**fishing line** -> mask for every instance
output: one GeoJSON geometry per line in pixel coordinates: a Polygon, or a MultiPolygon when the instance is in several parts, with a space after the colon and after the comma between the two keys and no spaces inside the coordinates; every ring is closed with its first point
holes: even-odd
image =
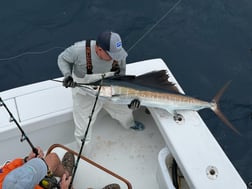
{"type": "MultiPolygon", "coordinates": [[[[164,20],[167,16],[168,15],[180,4],[182,0],[178,0],[161,18],[153,25],[137,40],[127,51],[128,52],[129,52],[139,43],[158,25],[164,20]]],[[[0,61],[8,61],[13,60],[19,58],[23,56],[30,55],[34,55],[45,54],[56,49],[65,49],[65,47],[56,46],[42,51],[36,51],[26,52],[19,54],[18,55],[5,58],[0,58],[0,61]]]]}
{"type": "Polygon", "coordinates": [[[5,109],[6,109],[10,116],[12,122],[13,120],[21,132],[22,133],[20,141],[23,142],[25,140],[26,140],[32,149],[32,150],[36,155],[36,156],[38,155],[38,151],[31,142],[28,137],[25,133],[21,126],[20,126],[16,120],[7,106],[4,102],[0,96],[0,106],[2,106],[3,105],[5,109]]]}
{"type": "Polygon", "coordinates": [[[176,2],[163,16],[153,25],[134,43],[127,51],[128,52],[129,52],[141,41],[151,32],[152,32],[152,31],[156,26],[160,24],[160,22],[164,20],[167,16],[168,15],[179,5],[182,0],[180,0],[176,2]]]}
{"type": "Polygon", "coordinates": [[[19,54],[15,56],[7,57],[9,58],[0,58],[0,61],[8,61],[19,58],[26,55],[34,55],[45,54],[56,49],[65,49],[65,47],[56,46],[42,51],[36,51],[26,52],[19,54]]]}
{"type": "Polygon", "coordinates": [[[69,189],[71,189],[73,182],[77,169],[78,165],[82,152],[82,150],[83,150],[87,135],[89,130],[93,115],[98,99],[100,92],[103,82],[103,81],[105,74],[103,74],[100,83],[96,97],[91,113],[89,117],[89,120],[88,125],[83,138],[82,141],[81,147],[77,158],[76,163],[74,167],[74,168],[71,181],[69,187],[69,189]]]}

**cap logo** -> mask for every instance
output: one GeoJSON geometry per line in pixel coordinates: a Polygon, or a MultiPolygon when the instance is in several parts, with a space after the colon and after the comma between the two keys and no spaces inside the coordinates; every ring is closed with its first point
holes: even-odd
{"type": "Polygon", "coordinates": [[[118,48],[122,47],[122,42],[120,41],[116,43],[116,47],[118,48]]]}

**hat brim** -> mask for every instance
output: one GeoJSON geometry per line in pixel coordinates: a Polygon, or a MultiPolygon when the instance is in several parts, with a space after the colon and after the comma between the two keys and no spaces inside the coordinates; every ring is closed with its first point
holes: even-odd
{"type": "Polygon", "coordinates": [[[112,59],[118,61],[126,59],[126,58],[128,55],[126,51],[125,52],[124,48],[121,48],[121,50],[117,52],[111,53],[113,52],[106,51],[112,59]]]}

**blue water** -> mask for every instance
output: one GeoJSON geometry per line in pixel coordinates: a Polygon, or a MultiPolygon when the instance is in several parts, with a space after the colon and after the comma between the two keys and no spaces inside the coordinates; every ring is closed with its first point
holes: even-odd
{"type": "Polygon", "coordinates": [[[136,1],[130,0],[126,1],[74,0],[70,1],[64,0],[29,0],[23,1],[13,0],[0,3],[0,21],[1,25],[0,36],[0,91],[31,83],[61,76],[56,63],[58,54],[64,49],[76,41],[89,38],[95,38],[100,31],[111,29],[121,34],[125,47],[129,52],[128,62],[132,62],[152,58],[163,58],[187,94],[196,97],[207,100],[211,100],[215,94],[228,80],[232,80],[231,85],[222,98],[220,105],[224,113],[243,135],[239,136],[229,129],[209,110],[205,110],[200,113],[211,131],[246,183],[252,181],[252,147],[252,76],[252,0],[179,0],[140,0],[136,1]]]}

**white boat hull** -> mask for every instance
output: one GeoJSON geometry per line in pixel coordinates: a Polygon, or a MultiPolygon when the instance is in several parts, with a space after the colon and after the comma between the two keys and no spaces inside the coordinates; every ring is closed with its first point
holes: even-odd
{"type": "MultiPolygon", "coordinates": [[[[88,147],[84,150],[83,155],[121,176],[130,182],[132,188],[143,189],[164,188],[175,188],[171,180],[170,168],[167,162],[167,157],[174,157],[184,177],[182,187],[180,188],[202,188],[206,189],[219,188],[236,188],[243,189],[247,188],[244,182],[213,136],[197,112],[190,111],[180,112],[183,117],[182,121],[176,122],[170,114],[166,111],[154,108],[149,108],[151,115],[146,114],[143,107],[134,113],[137,120],[143,122],[147,128],[144,131],[138,132],[131,130],[126,130],[122,127],[104,111],[101,112],[97,119],[93,128],[93,139],[88,147]]],[[[78,153],[79,149],[74,140],[74,125],[72,117],[72,106],[71,91],[61,86],[61,84],[53,81],[47,81],[22,87],[0,93],[0,95],[12,112],[34,145],[42,147],[45,151],[54,143],[64,144],[78,153]]],[[[20,143],[20,132],[14,123],[9,123],[9,116],[2,106],[0,109],[0,146],[1,152],[0,163],[16,157],[24,156],[30,151],[30,147],[26,142],[20,143]]],[[[110,182],[119,181],[122,188],[130,188],[120,181],[114,179],[95,172],[91,174],[90,168],[80,168],[81,171],[76,178],[74,185],[75,189],[88,187],[99,188],[110,182]]],[[[164,62],[160,58],[127,65],[127,74],[133,74],[138,75],[155,70],[167,69],[172,80],[177,83],[164,62]]],[[[183,92],[180,86],[176,84],[180,91],[183,92]]]]}

